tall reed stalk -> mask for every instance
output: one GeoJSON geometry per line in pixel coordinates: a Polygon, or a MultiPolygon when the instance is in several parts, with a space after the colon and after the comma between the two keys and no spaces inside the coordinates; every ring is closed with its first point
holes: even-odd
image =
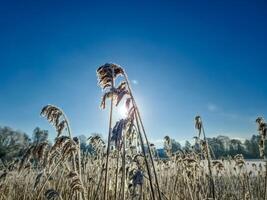
{"type": "Polygon", "coordinates": [[[207,140],[204,128],[203,123],[200,116],[196,116],[195,119],[195,127],[198,131],[198,137],[200,137],[202,133],[203,134],[203,138],[204,142],[203,141],[201,145],[203,146],[205,156],[208,162],[209,177],[210,183],[210,193],[213,199],[215,200],[215,189],[214,182],[212,174],[211,163],[210,149],[209,148],[208,140],[207,140]]]}
{"type": "Polygon", "coordinates": [[[265,163],[265,171],[264,188],[264,200],[266,200],[267,196],[267,162],[265,149],[267,134],[267,124],[265,122],[263,117],[258,117],[256,120],[257,125],[258,123],[258,130],[260,138],[259,141],[259,146],[260,156],[265,163]]]}
{"type": "MultiPolygon", "coordinates": [[[[107,147],[106,160],[105,171],[104,188],[104,200],[108,199],[108,196],[107,191],[109,187],[109,181],[108,177],[109,163],[110,146],[110,142],[112,129],[112,124],[113,108],[113,101],[114,97],[112,92],[111,97],[110,109],[109,120],[109,125],[108,142],[107,147]]],[[[111,88],[114,88],[114,70],[112,67],[112,75],[111,88]]]]}
{"type": "MultiPolygon", "coordinates": [[[[124,72],[124,77],[126,81],[127,86],[128,86],[129,93],[133,103],[135,114],[136,119],[137,117],[137,122],[139,119],[141,126],[142,130],[145,137],[146,142],[148,150],[150,161],[151,159],[151,164],[152,166],[155,179],[158,193],[158,196],[160,200],[162,199],[161,194],[160,188],[158,180],[157,175],[153,158],[150,147],[150,143],[149,143],[145,129],[143,124],[139,110],[135,100],[130,86],[128,77],[125,71],[124,72]]],[[[141,135],[140,129],[139,132],[141,135]]],[[[152,191],[152,186],[151,189],[152,191]]]]}
{"type": "MultiPolygon", "coordinates": [[[[154,162],[146,132],[142,121],[141,116],[132,92],[127,75],[122,67],[118,65],[110,63],[106,63],[108,64],[103,65],[98,68],[97,72],[99,83],[103,90],[106,90],[106,92],[103,96],[101,106],[105,109],[105,102],[106,98],[111,98],[111,104],[109,126],[108,145],[107,149],[106,162],[107,169],[105,173],[105,177],[104,198],[106,200],[107,196],[106,194],[106,190],[108,183],[108,162],[111,136],[112,128],[111,130],[112,120],[112,116],[113,104],[117,106],[120,102],[124,96],[128,96],[128,100],[132,103],[132,107],[129,111],[127,118],[125,122],[126,124],[134,119],[137,126],[140,142],[146,165],[147,172],[149,177],[151,193],[152,193],[152,198],[155,199],[154,189],[153,184],[153,177],[155,180],[158,193],[158,199],[162,200],[161,199],[161,194],[158,180],[154,162]],[[115,87],[115,78],[120,75],[123,77],[125,82],[121,82],[118,87],[115,87]],[[148,158],[145,149],[145,145],[142,134],[144,136],[147,147],[148,153],[148,158]],[[149,164],[151,163],[153,171],[154,176],[152,175],[149,164]],[[130,113],[131,109],[133,111],[134,115],[130,113]],[[108,92],[106,89],[109,89],[108,92]],[[114,98],[116,99],[114,102],[114,98]]],[[[126,139],[122,135],[123,139],[122,167],[125,167],[125,152],[124,154],[125,149],[126,139]]],[[[124,183],[126,179],[123,171],[122,182],[124,183]]],[[[117,138],[116,141],[120,142],[121,138],[117,138]]],[[[122,189],[124,191],[125,188],[124,186],[122,189]]],[[[118,191],[115,189],[115,193],[118,191]]],[[[124,198],[124,192],[122,197],[124,198]]],[[[121,133],[124,135],[126,133],[121,133]]],[[[123,126],[126,128],[126,125],[123,126]]],[[[114,195],[117,197],[117,194],[114,195]]]]}

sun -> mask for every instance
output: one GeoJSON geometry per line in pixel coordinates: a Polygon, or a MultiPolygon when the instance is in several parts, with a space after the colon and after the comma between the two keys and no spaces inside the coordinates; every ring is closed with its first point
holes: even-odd
{"type": "Polygon", "coordinates": [[[118,109],[119,113],[122,118],[126,118],[127,117],[127,113],[128,111],[125,105],[121,105],[118,109]]]}

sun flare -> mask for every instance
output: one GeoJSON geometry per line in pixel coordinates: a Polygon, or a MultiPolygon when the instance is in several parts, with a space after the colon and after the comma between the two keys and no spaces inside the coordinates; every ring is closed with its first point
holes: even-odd
{"type": "Polygon", "coordinates": [[[128,113],[126,106],[125,105],[121,105],[118,109],[119,113],[122,118],[126,118],[127,116],[127,111],[128,113]]]}

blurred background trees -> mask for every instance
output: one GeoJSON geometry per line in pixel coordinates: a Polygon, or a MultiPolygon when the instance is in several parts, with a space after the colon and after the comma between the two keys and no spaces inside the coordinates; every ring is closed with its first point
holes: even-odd
{"type": "MultiPolygon", "coordinates": [[[[211,138],[207,138],[211,149],[212,158],[215,159],[225,158],[228,156],[234,156],[237,154],[243,154],[245,159],[259,159],[259,149],[258,144],[260,139],[258,135],[251,135],[253,136],[249,139],[243,140],[236,139],[232,139],[226,136],[220,136],[222,135],[215,137],[211,138]]],[[[172,148],[172,152],[174,153],[178,151],[179,149],[183,151],[190,151],[194,149],[195,151],[199,151],[200,148],[198,144],[196,144],[193,140],[190,144],[190,141],[185,141],[184,145],[182,145],[178,142],[173,139],[171,139],[172,148]]],[[[164,150],[159,149],[158,151],[162,157],[166,157],[164,150]]],[[[267,148],[266,147],[265,152],[267,152],[267,148]]]]}
{"type": "MultiPolygon", "coordinates": [[[[18,130],[14,130],[9,127],[0,127],[0,165],[6,166],[9,162],[18,158],[22,156],[27,148],[31,145],[36,145],[42,142],[46,141],[50,143],[54,141],[49,141],[49,134],[47,130],[43,130],[37,126],[33,131],[31,138],[28,134],[18,130]]],[[[259,147],[258,149],[259,135],[252,135],[251,139],[242,140],[236,139],[232,139],[226,136],[219,136],[207,139],[212,150],[212,155],[214,159],[219,159],[223,157],[232,156],[239,154],[243,154],[246,159],[259,159],[259,147]]],[[[171,138],[171,149],[173,153],[180,151],[190,151],[193,149],[197,150],[199,147],[195,145],[194,141],[185,141],[183,145],[174,139],[171,138]]],[[[87,137],[83,135],[78,136],[80,142],[81,148],[81,153],[84,155],[89,153],[93,151],[92,147],[87,141],[87,137]]],[[[159,157],[166,157],[164,147],[157,149],[159,157]]],[[[267,152],[267,147],[265,148],[266,152],[267,152]]]]}
{"type": "Polygon", "coordinates": [[[37,127],[33,130],[32,143],[37,145],[42,142],[48,141],[48,131],[46,130],[42,130],[38,127],[37,127]]]}
{"type": "Polygon", "coordinates": [[[27,134],[20,131],[16,131],[8,127],[0,127],[0,162],[4,165],[6,165],[7,162],[17,157],[21,156],[26,148],[30,145],[31,141],[31,140],[27,134]]]}

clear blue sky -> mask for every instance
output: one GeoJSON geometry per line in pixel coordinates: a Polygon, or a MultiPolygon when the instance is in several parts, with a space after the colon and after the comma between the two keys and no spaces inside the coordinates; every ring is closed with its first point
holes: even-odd
{"type": "Polygon", "coordinates": [[[0,126],[5,125],[31,133],[35,126],[54,131],[45,119],[39,118],[39,111],[46,103],[55,104],[63,108],[70,119],[73,131],[76,135],[81,134],[88,135],[93,132],[101,132],[105,137],[108,129],[108,112],[98,110],[102,92],[98,86],[95,71],[98,66],[107,62],[114,62],[124,66],[133,84],[134,94],[140,107],[149,138],[156,143],[167,134],[178,140],[191,139],[194,135],[194,116],[198,114],[202,116],[205,124],[207,135],[213,136],[221,134],[240,138],[249,137],[256,132],[255,118],[259,115],[267,116],[267,5],[266,1],[171,1],[94,1],[2,1],[0,8],[0,92],[0,126]]]}

